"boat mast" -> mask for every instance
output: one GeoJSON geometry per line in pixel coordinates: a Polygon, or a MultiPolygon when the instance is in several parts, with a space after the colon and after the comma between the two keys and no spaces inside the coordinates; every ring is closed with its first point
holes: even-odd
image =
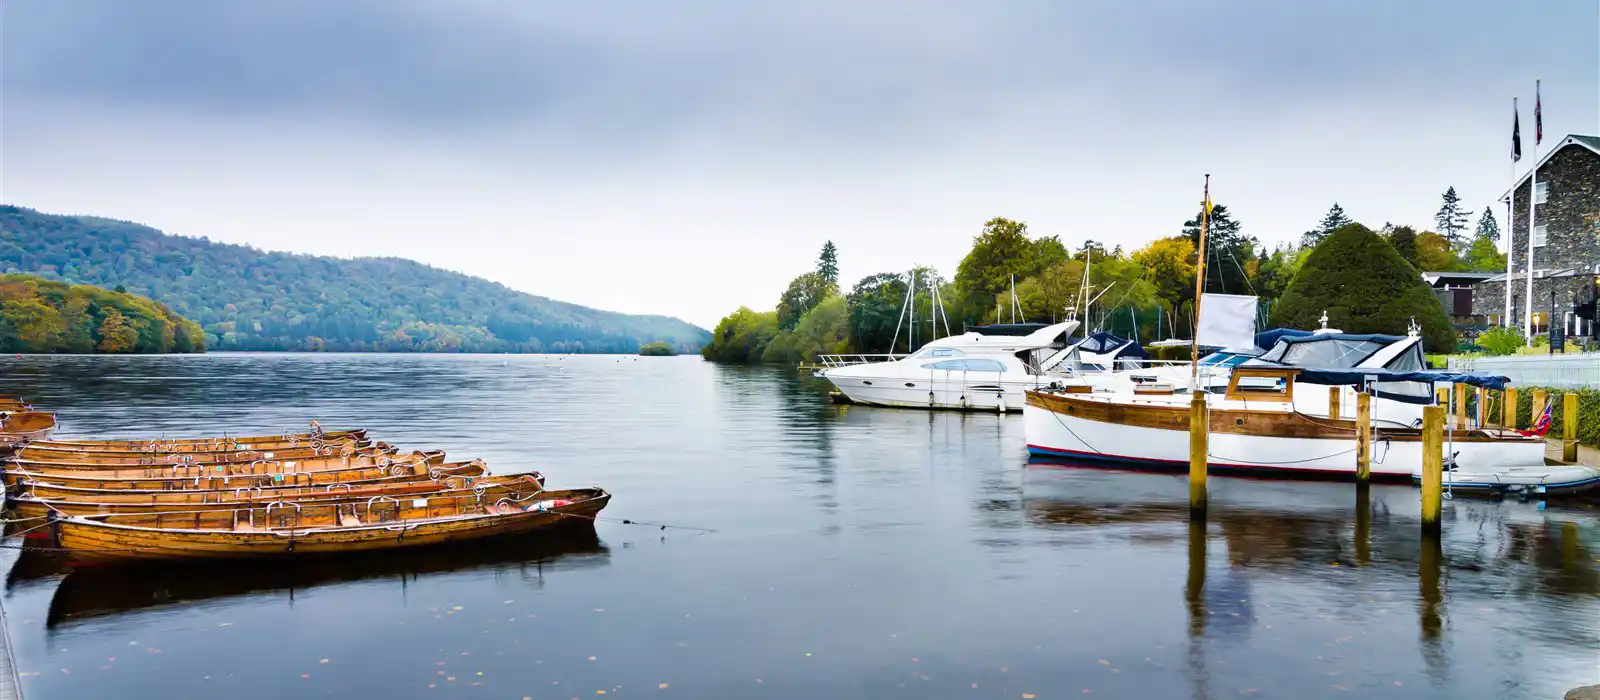
{"type": "Polygon", "coordinates": [[[914,343],[916,326],[914,298],[917,276],[917,272],[914,267],[911,272],[908,293],[907,307],[909,315],[908,321],[908,354],[915,352],[916,347],[914,343]]]}
{"type": "Polygon", "coordinates": [[[1202,213],[1200,221],[1199,242],[1197,249],[1197,276],[1193,318],[1194,331],[1191,343],[1192,358],[1191,365],[1191,387],[1198,389],[1198,334],[1201,309],[1201,301],[1203,294],[1208,219],[1211,207],[1209,196],[1209,174],[1205,174],[1205,180],[1202,213]]]}
{"type": "Polygon", "coordinates": [[[1017,322],[1016,316],[1017,308],[1017,300],[1014,274],[1009,274],[1011,290],[1011,323],[1014,324],[1017,322]]]}

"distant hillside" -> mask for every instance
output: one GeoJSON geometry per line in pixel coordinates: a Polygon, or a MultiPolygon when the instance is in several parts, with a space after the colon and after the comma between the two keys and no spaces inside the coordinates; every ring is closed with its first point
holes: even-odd
{"type": "Polygon", "coordinates": [[[196,323],[178,316],[164,306],[142,296],[85,285],[70,285],[26,275],[0,275],[0,351],[39,353],[183,353],[204,351],[203,333],[196,323]]]}
{"type": "Polygon", "coordinates": [[[223,350],[449,351],[487,352],[636,352],[641,344],[663,340],[683,352],[696,352],[709,338],[709,332],[675,318],[607,312],[519,292],[493,282],[396,258],[340,258],[271,252],[199,238],[169,235],[145,226],[95,217],[50,215],[20,207],[0,206],[0,272],[33,274],[39,277],[127,290],[153,298],[202,326],[208,348],[223,350]]]}

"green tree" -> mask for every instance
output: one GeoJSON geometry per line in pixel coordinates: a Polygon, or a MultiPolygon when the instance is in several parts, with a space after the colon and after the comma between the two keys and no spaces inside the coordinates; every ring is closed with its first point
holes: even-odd
{"type": "Polygon", "coordinates": [[[803,317],[794,332],[795,342],[795,356],[784,359],[792,361],[813,361],[818,355],[844,353],[849,351],[849,333],[850,317],[845,298],[832,296],[821,302],[803,317]]]}
{"type": "Polygon", "coordinates": [[[779,335],[776,312],[756,312],[746,307],[742,307],[720,321],[713,333],[712,341],[701,349],[701,355],[708,360],[733,363],[753,363],[762,361],[768,345],[779,335]]]}
{"type": "Polygon", "coordinates": [[[837,249],[830,240],[825,242],[819,257],[817,271],[825,281],[837,285],[838,277],[837,249]]]}
{"type": "Polygon", "coordinates": [[[1435,217],[1436,229],[1454,247],[1464,247],[1466,240],[1464,234],[1471,212],[1461,207],[1461,201],[1452,185],[1442,194],[1442,204],[1435,217]]]}
{"type": "Polygon", "coordinates": [[[1340,204],[1335,202],[1316,228],[1303,234],[1301,243],[1302,247],[1313,247],[1322,241],[1329,233],[1353,222],[1348,216],[1340,204]]]}
{"type": "MultiPolygon", "coordinates": [[[[1249,278],[1243,263],[1253,258],[1256,241],[1241,233],[1242,225],[1233,219],[1231,213],[1225,205],[1214,203],[1207,227],[1207,261],[1205,273],[1205,291],[1232,294],[1251,294],[1249,278]]],[[[1188,238],[1192,244],[1198,247],[1202,212],[1198,211],[1194,218],[1184,223],[1182,235],[1188,238]]]]}
{"type": "Polygon", "coordinates": [[[1132,260],[1144,268],[1147,278],[1154,287],[1154,297],[1162,309],[1169,313],[1178,308],[1183,301],[1194,298],[1196,257],[1194,244],[1186,237],[1174,236],[1153,241],[1144,248],[1134,252],[1132,260]]]}
{"type": "Polygon", "coordinates": [[[1360,224],[1350,224],[1330,234],[1320,245],[1313,249],[1273,310],[1271,318],[1272,325],[1299,328],[1316,328],[1320,316],[1326,311],[1331,324],[1349,332],[1404,334],[1413,318],[1422,326],[1425,346],[1432,352],[1451,352],[1456,346],[1450,321],[1429,287],[1385,240],[1360,224]]]}
{"type": "Polygon", "coordinates": [[[1498,223],[1493,211],[1489,208],[1485,208],[1480,218],[1476,228],[1476,237],[1486,238],[1492,242],[1498,243],[1500,236],[1500,232],[1498,223]]]}
{"type": "Polygon", "coordinates": [[[672,356],[677,354],[675,349],[672,344],[662,341],[654,341],[640,346],[639,355],[644,356],[672,356]]]}
{"type": "Polygon", "coordinates": [[[1506,267],[1506,256],[1499,251],[1496,242],[1488,236],[1481,233],[1474,237],[1471,246],[1468,250],[1462,263],[1467,270],[1481,272],[1492,272],[1503,271],[1506,267]]]}
{"type": "Polygon", "coordinates": [[[879,273],[864,278],[856,283],[846,299],[849,316],[849,336],[855,349],[861,352],[872,353],[891,352],[896,328],[902,316],[907,288],[905,276],[894,273],[879,273]]]}
{"type": "Polygon", "coordinates": [[[1417,233],[1411,226],[1397,226],[1388,228],[1386,235],[1387,240],[1396,250],[1404,260],[1418,270],[1422,269],[1418,256],[1417,233]]]}
{"type": "Polygon", "coordinates": [[[1069,308],[1077,305],[1086,263],[1080,260],[1065,260],[1049,267],[1042,271],[1037,278],[1042,302],[1048,310],[1048,316],[1051,322],[1059,322],[1065,318],[1069,308]]]}
{"type": "Polygon", "coordinates": [[[1430,231],[1426,231],[1416,235],[1417,268],[1421,271],[1438,272],[1458,270],[1460,266],[1454,247],[1446,237],[1430,231]]]}
{"type": "MultiPolygon", "coordinates": [[[[89,299],[83,296],[73,295],[65,300],[61,312],[64,329],[61,340],[61,349],[69,353],[82,354],[95,352],[95,341],[94,336],[95,326],[89,299]]],[[[181,352],[193,352],[193,349],[184,348],[175,350],[181,352]]]]}
{"type": "Polygon", "coordinates": [[[967,296],[989,299],[1003,291],[1008,291],[1013,278],[1020,281],[1032,273],[1039,258],[1039,251],[1027,237],[1027,224],[997,217],[987,222],[981,234],[975,238],[972,248],[958,265],[955,281],[967,296]]]}
{"type": "Polygon", "coordinates": [[[826,298],[838,294],[838,289],[835,283],[828,280],[819,272],[809,272],[794,278],[780,299],[776,309],[780,329],[792,330],[804,315],[826,298]]]}
{"type": "Polygon", "coordinates": [[[6,324],[15,334],[15,344],[20,351],[47,353],[55,350],[59,339],[65,329],[61,313],[36,296],[7,299],[0,313],[6,324]]]}

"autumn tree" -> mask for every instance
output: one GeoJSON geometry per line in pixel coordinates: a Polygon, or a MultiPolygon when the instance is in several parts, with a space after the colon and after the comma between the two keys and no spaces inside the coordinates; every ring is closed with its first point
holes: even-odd
{"type": "Polygon", "coordinates": [[[108,311],[101,322],[98,335],[100,339],[97,349],[102,353],[125,353],[133,351],[138,340],[138,331],[130,326],[126,317],[119,311],[114,308],[108,311]]]}
{"type": "Polygon", "coordinates": [[[803,274],[793,279],[788,287],[780,298],[777,308],[778,322],[780,329],[793,330],[805,314],[825,299],[838,293],[837,285],[824,277],[821,272],[814,271],[803,274]]]}

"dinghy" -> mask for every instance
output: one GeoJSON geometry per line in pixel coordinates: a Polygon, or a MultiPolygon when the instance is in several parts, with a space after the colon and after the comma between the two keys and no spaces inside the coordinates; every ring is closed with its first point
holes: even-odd
{"type": "Polygon", "coordinates": [[[68,484],[39,480],[19,480],[12,488],[12,492],[41,498],[107,502],[112,501],[176,503],[202,502],[248,491],[262,500],[271,500],[274,495],[290,496],[339,490],[392,487],[407,488],[409,484],[433,480],[450,485],[470,485],[472,479],[488,476],[488,471],[482,461],[443,464],[423,469],[392,470],[386,474],[364,476],[345,474],[344,480],[320,485],[288,482],[278,482],[216,486],[216,480],[207,480],[198,488],[171,488],[169,481],[142,482],[131,486],[120,484],[113,488],[101,488],[83,484],[68,484]]]}
{"type": "MultiPolygon", "coordinates": [[[[1600,468],[1579,464],[1556,464],[1539,466],[1458,468],[1448,469],[1443,479],[1449,490],[1469,495],[1542,497],[1573,495],[1600,487],[1600,468]]],[[[1412,474],[1414,483],[1420,484],[1422,476],[1420,469],[1412,474]]]]}

